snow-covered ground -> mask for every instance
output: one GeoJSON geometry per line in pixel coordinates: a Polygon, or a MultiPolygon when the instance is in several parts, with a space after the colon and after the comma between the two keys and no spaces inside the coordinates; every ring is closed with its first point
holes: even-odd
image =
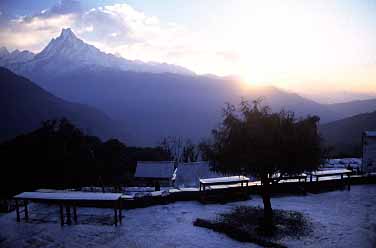
{"type": "MultiPolygon", "coordinates": [[[[78,208],[79,225],[59,227],[58,207],[39,204],[31,204],[31,218],[30,223],[15,223],[15,212],[0,216],[0,247],[128,247],[132,248],[153,247],[257,247],[255,244],[243,243],[232,240],[226,236],[206,229],[193,226],[192,221],[197,218],[214,218],[216,213],[230,210],[233,206],[242,205],[262,206],[262,200],[255,195],[251,200],[221,205],[203,205],[197,202],[179,202],[172,204],[123,211],[124,218],[121,226],[115,227],[111,225],[113,216],[112,209],[78,208]]],[[[290,247],[376,247],[376,185],[352,186],[351,191],[336,191],[318,194],[310,194],[306,196],[290,196],[271,199],[274,208],[297,210],[303,212],[309,216],[314,224],[314,230],[312,234],[299,240],[286,239],[280,242],[290,247]]]]}

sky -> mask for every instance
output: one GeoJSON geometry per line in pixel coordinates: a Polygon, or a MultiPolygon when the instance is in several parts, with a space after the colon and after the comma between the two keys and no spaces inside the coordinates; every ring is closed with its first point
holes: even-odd
{"type": "Polygon", "coordinates": [[[376,93],[376,0],[317,0],[313,1],[295,0],[274,1],[230,0],[101,0],[42,0],[34,1],[0,0],[0,45],[12,49],[29,50],[35,52],[41,51],[53,37],[58,36],[62,28],[71,27],[78,37],[102,50],[130,59],[164,62],[180,65],[188,68],[199,74],[238,75],[249,85],[273,85],[294,91],[309,94],[322,94],[328,92],[354,92],[368,94],[376,93]]]}

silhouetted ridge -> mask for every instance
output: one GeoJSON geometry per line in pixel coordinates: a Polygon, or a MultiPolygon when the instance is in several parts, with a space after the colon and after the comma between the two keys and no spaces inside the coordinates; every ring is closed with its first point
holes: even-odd
{"type": "Polygon", "coordinates": [[[119,136],[119,138],[124,138],[116,123],[104,114],[94,108],[81,104],[68,102],[51,94],[24,77],[18,76],[6,68],[0,67],[0,114],[1,118],[0,127],[0,140],[8,139],[25,132],[30,131],[40,126],[41,122],[50,119],[58,119],[64,117],[68,118],[79,127],[88,132],[104,138],[119,136]]]}

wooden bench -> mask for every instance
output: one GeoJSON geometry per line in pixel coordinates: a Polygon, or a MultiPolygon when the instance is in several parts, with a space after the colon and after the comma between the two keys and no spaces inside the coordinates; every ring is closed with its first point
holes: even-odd
{"type": "Polygon", "coordinates": [[[64,206],[66,210],[67,224],[71,224],[71,213],[70,209],[73,208],[73,218],[75,223],[77,223],[77,205],[84,203],[93,203],[104,202],[108,203],[112,205],[114,210],[114,223],[116,227],[118,223],[118,218],[120,223],[122,222],[121,203],[121,198],[122,194],[118,193],[103,193],[81,192],[51,192],[47,193],[37,192],[24,192],[13,197],[16,204],[16,208],[17,222],[20,222],[20,210],[19,201],[23,201],[24,205],[25,220],[28,221],[29,217],[28,202],[31,201],[35,201],[59,205],[60,209],[60,222],[63,227],[64,223],[64,206]]]}

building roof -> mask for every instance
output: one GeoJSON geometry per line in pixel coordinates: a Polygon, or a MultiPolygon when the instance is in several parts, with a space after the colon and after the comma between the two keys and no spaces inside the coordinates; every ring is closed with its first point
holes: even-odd
{"type": "Polygon", "coordinates": [[[366,131],[364,132],[365,136],[370,137],[376,137],[376,131],[366,131]]]}
{"type": "Polygon", "coordinates": [[[224,175],[211,171],[210,168],[209,163],[205,161],[200,161],[202,162],[183,163],[178,165],[176,180],[176,185],[179,187],[198,187],[199,183],[199,180],[203,178],[214,178],[221,177],[224,175]]]}
{"type": "Polygon", "coordinates": [[[138,160],[135,174],[135,178],[165,179],[171,179],[173,176],[174,170],[174,166],[175,162],[173,161],[139,161],[138,160]]]}

